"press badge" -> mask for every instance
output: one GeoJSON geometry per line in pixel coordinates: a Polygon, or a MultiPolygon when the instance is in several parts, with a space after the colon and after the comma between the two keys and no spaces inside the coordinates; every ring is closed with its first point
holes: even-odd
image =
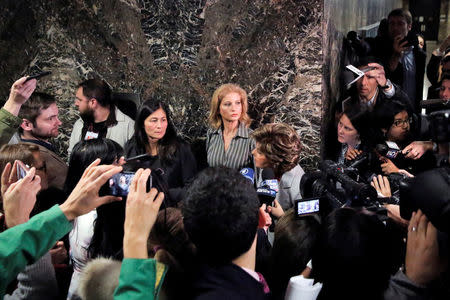
{"type": "Polygon", "coordinates": [[[84,140],[97,139],[99,134],[99,133],[94,132],[90,131],[87,131],[85,136],[84,140]]]}

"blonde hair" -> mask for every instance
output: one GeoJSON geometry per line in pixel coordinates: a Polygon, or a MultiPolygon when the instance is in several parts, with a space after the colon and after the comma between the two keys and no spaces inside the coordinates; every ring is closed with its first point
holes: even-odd
{"type": "Polygon", "coordinates": [[[271,167],[274,171],[276,177],[281,178],[282,175],[293,168],[298,164],[300,157],[301,145],[300,138],[294,128],[285,123],[269,123],[257,129],[251,134],[258,146],[257,150],[265,155],[271,167]]]}
{"type": "Polygon", "coordinates": [[[212,97],[210,105],[210,112],[208,120],[209,123],[212,128],[217,129],[222,126],[222,119],[220,115],[220,106],[221,102],[225,96],[231,93],[239,93],[241,100],[242,110],[241,115],[239,121],[247,127],[251,124],[252,119],[248,116],[247,111],[248,107],[247,94],[244,89],[239,86],[235,84],[228,83],[220,86],[216,89],[212,97]]]}

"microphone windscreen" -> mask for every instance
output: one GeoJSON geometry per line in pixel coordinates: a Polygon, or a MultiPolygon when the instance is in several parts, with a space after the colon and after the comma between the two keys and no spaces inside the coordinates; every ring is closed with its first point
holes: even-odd
{"type": "Polygon", "coordinates": [[[240,170],[240,173],[246,178],[251,181],[252,185],[254,182],[254,170],[251,168],[244,168],[240,170]]]}

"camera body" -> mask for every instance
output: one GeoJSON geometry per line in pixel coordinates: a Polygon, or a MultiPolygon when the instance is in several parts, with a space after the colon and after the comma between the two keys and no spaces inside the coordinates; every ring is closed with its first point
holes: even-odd
{"type": "MultiPolygon", "coordinates": [[[[386,210],[378,200],[376,190],[370,185],[362,182],[358,182],[355,178],[361,178],[356,169],[348,167],[343,164],[339,164],[329,160],[321,162],[319,171],[307,173],[302,177],[301,184],[302,197],[309,201],[312,199],[320,199],[316,203],[318,203],[319,211],[319,215],[323,217],[327,216],[332,210],[342,207],[363,207],[376,213],[383,220],[388,217],[386,210]]],[[[307,205],[305,204],[296,204],[297,205],[307,205]]]]}

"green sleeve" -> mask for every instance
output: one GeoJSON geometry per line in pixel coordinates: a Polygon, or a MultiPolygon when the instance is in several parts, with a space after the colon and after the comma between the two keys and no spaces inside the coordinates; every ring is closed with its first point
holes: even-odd
{"type": "Polygon", "coordinates": [[[26,266],[35,262],[54,246],[56,242],[72,229],[72,225],[62,212],[59,206],[55,205],[50,209],[35,216],[25,223],[11,228],[1,233],[0,234],[0,299],[4,295],[6,287],[26,266]]]}
{"type": "Polygon", "coordinates": [[[150,300],[157,299],[157,297],[167,269],[163,264],[157,262],[153,259],[142,259],[126,258],[122,261],[122,265],[119,280],[119,285],[116,289],[114,295],[114,300],[129,299],[145,299],[150,300]]]}
{"type": "Polygon", "coordinates": [[[22,121],[19,117],[15,116],[3,108],[1,108],[0,111],[0,145],[3,145],[8,143],[12,137],[17,131],[22,121]]]}

